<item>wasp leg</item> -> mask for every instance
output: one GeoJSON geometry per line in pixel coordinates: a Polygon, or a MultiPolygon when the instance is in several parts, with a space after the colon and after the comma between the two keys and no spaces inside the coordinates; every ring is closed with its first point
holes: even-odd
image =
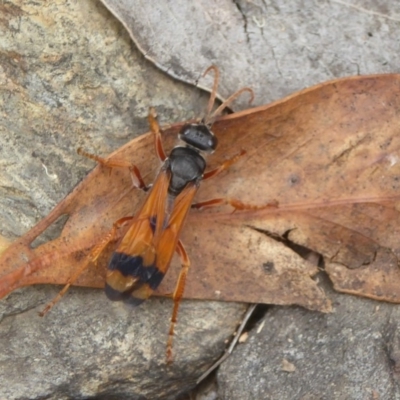
{"type": "Polygon", "coordinates": [[[242,151],[231,158],[227,160],[217,168],[205,173],[203,176],[203,180],[209,179],[217,175],[223,171],[227,169],[233,164],[237,162],[242,156],[246,154],[246,153],[243,149],[242,151]]]}
{"type": "MultiPolygon", "coordinates": [[[[244,203],[239,200],[230,198],[217,198],[193,204],[192,204],[191,208],[198,209],[202,209],[214,207],[224,205],[230,205],[234,208],[234,212],[237,210],[258,210],[268,208],[274,208],[278,207],[278,202],[275,200],[272,201],[263,205],[253,205],[244,203]]],[[[231,158],[227,160],[217,168],[205,173],[203,177],[203,180],[209,179],[217,175],[223,171],[227,169],[238,160],[247,153],[243,150],[231,158]]]]}
{"type": "Polygon", "coordinates": [[[151,130],[154,135],[154,142],[156,153],[158,157],[161,162],[164,162],[167,157],[164,150],[162,143],[161,134],[161,129],[159,124],[157,120],[157,114],[154,108],[152,106],[149,111],[148,119],[150,127],[151,130]]]}
{"type": "Polygon", "coordinates": [[[224,205],[231,205],[234,209],[233,213],[237,210],[241,211],[242,210],[260,210],[268,208],[275,208],[279,207],[279,203],[275,200],[274,200],[263,205],[255,205],[244,203],[239,200],[230,198],[216,198],[205,201],[196,203],[190,207],[197,209],[202,209],[214,207],[224,205]]]}
{"type": "Polygon", "coordinates": [[[133,185],[137,188],[146,191],[150,188],[145,184],[145,183],[137,166],[129,162],[122,160],[109,160],[87,152],[80,148],[76,151],[81,155],[88,158],[93,160],[104,166],[111,168],[128,168],[131,174],[133,185]]]}
{"type": "Polygon", "coordinates": [[[181,259],[182,264],[182,268],[180,272],[178,280],[172,297],[174,302],[170,325],[169,334],[167,344],[167,363],[169,364],[173,361],[172,351],[174,331],[177,320],[177,318],[179,307],[183,294],[185,286],[187,274],[190,266],[190,261],[185,249],[181,241],[179,239],[176,250],[181,259]]]}
{"type": "Polygon", "coordinates": [[[52,301],[48,303],[45,307],[39,314],[42,317],[50,311],[57,302],[63,297],[70,287],[72,285],[73,285],[83,272],[88,268],[91,263],[96,263],[99,257],[106,247],[112,242],[118,240],[120,236],[118,232],[119,228],[127,222],[133,219],[135,217],[126,217],[119,220],[114,223],[112,228],[99,244],[94,247],[86,257],[79,269],[69,278],[66,284],[63,288],[52,301]]]}

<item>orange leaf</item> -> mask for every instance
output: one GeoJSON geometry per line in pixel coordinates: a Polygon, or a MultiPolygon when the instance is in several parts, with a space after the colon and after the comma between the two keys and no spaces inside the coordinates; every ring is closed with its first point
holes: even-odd
{"type": "MultiPolygon", "coordinates": [[[[277,209],[231,213],[229,207],[191,212],[181,237],[192,262],[184,297],[284,304],[297,304],[313,309],[328,311],[331,305],[314,279],[318,269],[295,253],[286,244],[290,242],[304,246],[323,255],[326,270],[338,290],[389,301],[400,301],[400,274],[398,270],[399,190],[400,183],[399,151],[400,139],[398,134],[400,101],[399,95],[400,75],[379,75],[338,80],[314,87],[272,104],[223,117],[214,124],[213,130],[219,139],[219,147],[209,160],[209,167],[213,168],[242,149],[248,153],[226,172],[202,185],[198,194],[198,200],[227,196],[252,204],[262,204],[276,199],[280,204],[277,209]]],[[[98,166],[47,217],[5,251],[1,257],[0,297],[18,287],[35,283],[64,283],[82,261],[87,252],[94,246],[119,218],[133,214],[145,197],[142,192],[132,189],[129,171],[98,166]],[[68,219],[59,237],[34,249],[29,244],[62,215],[68,215],[68,219]]],[[[130,142],[114,153],[113,158],[131,161],[139,167],[147,183],[152,181],[159,165],[154,153],[152,137],[148,134],[130,142]]],[[[98,268],[91,268],[81,276],[77,285],[103,287],[102,274],[109,252],[101,258],[98,268]]],[[[176,258],[160,289],[160,293],[171,293],[179,270],[179,262],[176,258]]],[[[172,146],[181,125],[176,125],[164,131],[167,152],[172,146]]]]}

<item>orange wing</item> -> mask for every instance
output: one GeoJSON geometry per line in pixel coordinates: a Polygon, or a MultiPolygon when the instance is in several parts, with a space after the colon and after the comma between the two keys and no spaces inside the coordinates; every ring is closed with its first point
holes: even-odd
{"type": "Polygon", "coordinates": [[[107,295],[111,300],[124,301],[137,305],[146,300],[159,285],[168,269],[179,239],[179,235],[192,202],[198,186],[194,183],[190,184],[175,198],[169,198],[168,189],[170,178],[170,170],[161,170],[146,200],[141,209],[135,217],[130,227],[112,256],[108,268],[105,290],[107,295]]]}

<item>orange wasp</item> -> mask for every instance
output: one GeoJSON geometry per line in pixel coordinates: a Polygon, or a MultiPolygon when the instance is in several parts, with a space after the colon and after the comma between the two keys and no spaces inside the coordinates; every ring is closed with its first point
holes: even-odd
{"type": "Polygon", "coordinates": [[[236,98],[245,91],[250,92],[252,101],[253,91],[248,88],[243,88],[231,96],[212,113],[220,74],[216,66],[211,66],[204,73],[214,71],[214,83],[207,109],[206,117],[198,123],[187,124],[182,127],[178,136],[182,144],[175,146],[167,158],[161,140],[161,130],[158,124],[154,110],[150,111],[149,120],[151,129],[154,134],[156,154],[163,164],[153,184],[150,188],[145,185],[139,170],[136,166],[125,162],[104,159],[79,150],[79,153],[109,167],[129,167],[135,187],[149,192],[141,208],[134,217],[126,217],[116,222],[110,232],[99,245],[94,248],[88,257],[88,261],[69,280],[67,284],[59,294],[40,314],[44,315],[56,303],[87,266],[90,262],[96,262],[101,253],[109,243],[118,239],[118,228],[128,223],[127,231],[120,241],[109,263],[106,276],[105,293],[110,300],[123,301],[136,306],[142,303],[158,288],[168,269],[175,250],[181,258],[182,268],[172,297],[174,302],[167,345],[167,361],[172,361],[172,343],[179,305],[183,294],[186,278],[190,265],[190,261],[179,236],[190,208],[200,209],[228,203],[236,210],[265,208],[271,204],[260,207],[244,204],[237,200],[219,198],[193,204],[193,200],[201,181],[213,177],[226,169],[244,155],[244,150],[215,169],[205,173],[206,166],[205,155],[212,153],[217,148],[217,139],[211,130],[213,120],[236,98]]]}

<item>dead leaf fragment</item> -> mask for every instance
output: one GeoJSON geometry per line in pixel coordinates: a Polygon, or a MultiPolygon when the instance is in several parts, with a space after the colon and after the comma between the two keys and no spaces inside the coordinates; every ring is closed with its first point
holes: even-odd
{"type": "MultiPolygon", "coordinates": [[[[400,75],[382,75],[350,78],[326,83],[304,91],[272,104],[224,117],[215,123],[213,130],[219,138],[219,148],[209,159],[210,169],[244,148],[247,154],[228,171],[202,185],[198,194],[198,200],[228,196],[255,205],[277,200],[280,204],[277,209],[231,213],[229,208],[192,212],[181,235],[192,262],[185,294],[189,298],[302,305],[307,308],[326,311],[330,310],[329,302],[313,278],[319,269],[298,256],[281,238],[315,251],[323,256],[326,270],[338,290],[388,301],[400,302],[400,273],[398,269],[399,243],[400,135],[398,135],[400,100],[400,75]]],[[[1,259],[0,295],[4,295],[17,287],[35,283],[64,283],[89,250],[110,228],[113,222],[124,216],[132,215],[144,198],[143,194],[132,189],[129,171],[96,167],[92,173],[45,219],[6,250],[1,259]],[[33,249],[29,244],[61,215],[69,215],[60,237],[33,249]]],[[[144,135],[119,149],[112,157],[129,160],[139,167],[147,182],[152,182],[158,167],[150,135],[144,135]]],[[[105,253],[98,269],[88,270],[79,280],[78,285],[102,287],[102,270],[108,261],[105,253]]],[[[175,260],[161,288],[162,293],[171,293],[179,270],[179,262],[175,260]]],[[[165,130],[166,151],[171,148],[181,124],[165,130]]]]}
{"type": "Polygon", "coordinates": [[[294,364],[290,362],[287,359],[283,358],[282,361],[281,370],[285,372],[295,372],[296,370],[296,368],[294,364]]]}

